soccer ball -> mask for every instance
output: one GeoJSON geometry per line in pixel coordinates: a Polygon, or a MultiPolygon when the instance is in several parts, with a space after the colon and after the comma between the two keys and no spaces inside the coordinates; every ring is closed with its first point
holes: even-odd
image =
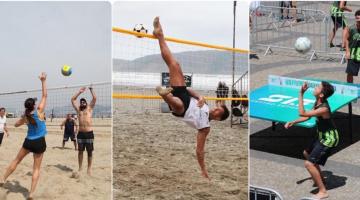
{"type": "MultiPolygon", "coordinates": [[[[144,24],[136,24],[134,28],[133,27],[133,31],[140,33],[143,33],[145,34],[149,31],[142,25],[144,24]]],[[[142,37],[140,36],[136,36],[140,38],[142,37]]]]}
{"type": "Polygon", "coordinates": [[[294,47],[295,45],[295,50],[300,53],[304,54],[308,52],[311,48],[311,41],[306,37],[299,37],[296,41],[294,47]]]}

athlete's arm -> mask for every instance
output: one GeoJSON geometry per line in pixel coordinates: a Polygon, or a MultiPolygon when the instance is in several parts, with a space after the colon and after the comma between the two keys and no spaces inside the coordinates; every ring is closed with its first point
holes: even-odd
{"type": "Polygon", "coordinates": [[[197,137],[197,141],[196,154],[197,158],[200,168],[201,168],[202,176],[209,179],[209,178],[205,165],[205,159],[204,154],[205,154],[204,150],[205,146],[206,138],[210,131],[210,130],[209,126],[208,128],[200,129],[198,132],[197,137]]]}
{"type": "Polygon", "coordinates": [[[76,100],[80,94],[84,92],[86,88],[84,87],[80,88],[80,90],[71,98],[71,102],[74,109],[78,112],[79,112],[78,106],[76,102],[76,100]]]}
{"type": "Polygon", "coordinates": [[[345,1],[340,1],[339,9],[342,11],[345,11],[352,12],[352,9],[349,7],[345,6],[345,1]]]}
{"type": "Polygon", "coordinates": [[[64,125],[65,125],[66,120],[64,120],[61,124],[60,126],[62,131],[64,125]]]}
{"type": "Polygon", "coordinates": [[[25,117],[23,116],[17,121],[16,122],[14,126],[17,127],[21,126],[21,125],[25,124],[25,117]]]}
{"type": "Polygon", "coordinates": [[[46,79],[47,76],[46,73],[42,72],[39,77],[40,81],[41,79],[42,87],[42,97],[40,102],[38,106],[38,111],[41,113],[43,113],[46,105],[47,96],[46,79]]]}
{"type": "Polygon", "coordinates": [[[97,98],[95,93],[92,87],[89,87],[89,89],[92,95],[92,99],[90,103],[90,107],[93,109],[95,105],[97,98]]]}
{"type": "Polygon", "coordinates": [[[74,119],[75,132],[76,135],[78,131],[78,125],[74,119]]]}
{"type": "Polygon", "coordinates": [[[310,119],[310,117],[301,117],[293,121],[289,122],[288,122],[283,126],[287,129],[296,124],[306,121],[310,119]]]}
{"type": "Polygon", "coordinates": [[[321,116],[329,112],[328,108],[322,107],[323,108],[314,109],[309,111],[305,111],[304,106],[303,99],[303,95],[306,91],[308,88],[308,86],[306,82],[302,85],[300,92],[299,93],[299,103],[298,107],[299,111],[299,115],[302,117],[306,117],[321,116]]]}
{"type": "Polygon", "coordinates": [[[189,93],[191,97],[193,97],[198,100],[198,106],[201,107],[205,104],[205,99],[204,97],[200,95],[192,89],[191,88],[187,88],[187,90],[189,93]]]}

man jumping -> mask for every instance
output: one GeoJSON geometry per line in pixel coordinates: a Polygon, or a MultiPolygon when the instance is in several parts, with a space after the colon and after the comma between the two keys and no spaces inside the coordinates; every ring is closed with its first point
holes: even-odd
{"type": "Polygon", "coordinates": [[[167,88],[161,88],[159,85],[156,89],[159,94],[169,106],[172,111],[172,114],[183,119],[183,121],[192,127],[198,130],[196,154],[198,162],[200,166],[203,178],[209,178],[205,165],[204,156],[204,150],[206,138],[210,131],[210,120],[216,120],[221,121],[227,119],[229,112],[223,101],[217,101],[215,107],[210,110],[207,104],[205,104],[205,99],[193,90],[186,87],[183,73],[181,67],[172,54],[166,43],[161,25],[159,21],[159,17],[156,17],[153,22],[154,28],[153,35],[158,39],[162,57],[168,67],[170,76],[170,83],[171,87],[167,88]]]}
{"type": "Polygon", "coordinates": [[[89,107],[85,98],[81,98],[80,101],[80,106],[76,105],[76,100],[81,93],[85,92],[86,88],[84,87],[83,87],[72,97],[71,101],[73,106],[76,111],[79,118],[79,131],[77,137],[78,147],[78,151],[79,173],[82,169],[83,153],[85,149],[86,149],[88,157],[88,166],[87,171],[88,175],[91,175],[92,157],[92,153],[94,149],[93,144],[94,139],[94,135],[92,127],[92,116],[93,110],[95,106],[96,100],[96,96],[94,92],[92,87],[89,87],[92,97],[89,107]]]}

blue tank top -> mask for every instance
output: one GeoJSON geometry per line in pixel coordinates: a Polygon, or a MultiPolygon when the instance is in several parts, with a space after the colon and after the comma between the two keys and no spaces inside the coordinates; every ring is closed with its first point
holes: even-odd
{"type": "Polygon", "coordinates": [[[29,123],[27,123],[28,129],[27,136],[26,138],[30,140],[34,140],[45,136],[47,133],[46,125],[44,120],[39,119],[38,112],[39,111],[35,111],[32,115],[34,119],[35,120],[37,125],[33,125],[29,123]]]}

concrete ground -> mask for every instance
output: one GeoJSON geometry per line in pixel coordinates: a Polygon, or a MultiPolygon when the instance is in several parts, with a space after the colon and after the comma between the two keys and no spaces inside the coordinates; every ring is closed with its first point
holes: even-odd
{"type": "MultiPolygon", "coordinates": [[[[308,144],[311,140],[314,130],[296,127],[286,130],[279,124],[274,132],[271,128],[271,122],[251,118],[250,125],[250,184],[257,186],[271,188],[277,191],[282,195],[284,199],[299,199],[303,197],[311,197],[316,190],[310,177],[303,165],[302,151],[308,144]]],[[[360,183],[360,157],[358,153],[360,146],[359,140],[360,138],[360,128],[359,123],[360,105],[359,101],[353,105],[354,118],[353,119],[353,143],[352,145],[349,133],[346,106],[336,114],[336,122],[341,134],[341,140],[340,144],[323,169],[330,200],[339,199],[359,199],[360,193],[359,189],[360,183]]],[[[299,78],[306,77],[312,77],[333,80],[346,81],[346,76],[345,71],[346,65],[326,59],[320,59],[310,62],[302,55],[291,52],[275,52],[271,55],[263,56],[265,50],[261,49],[251,49],[258,54],[259,59],[250,59],[250,86],[252,90],[261,86],[267,83],[268,75],[272,74],[299,78]]],[[[353,80],[359,84],[360,80],[358,77],[353,80]]]]}

